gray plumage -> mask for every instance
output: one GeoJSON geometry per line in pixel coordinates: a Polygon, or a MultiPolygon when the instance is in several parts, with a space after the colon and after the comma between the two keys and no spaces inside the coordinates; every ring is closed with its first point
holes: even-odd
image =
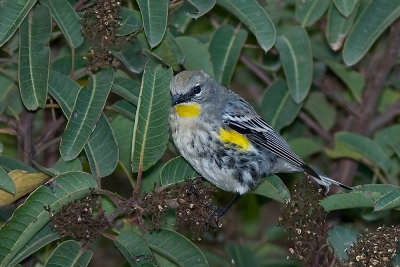
{"type": "Polygon", "coordinates": [[[335,184],[347,189],[350,188],[312,169],[297,155],[293,152],[285,140],[267,123],[259,116],[252,106],[241,97],[232,91],[220,85],[204,72],[184,71],[175,76],[171,82],[172,104],[170,114],[170,128],[176,146],[184,158],[205,178],[222,189],[242,194],[255,188],[262,178],[271,173],[290,172],[304,172],[328,190],[330,184],[335,184]],[[249,140],[251,145],[249,149],[243,150],[233,144],[226,144],[218,138],[221,129],[235,131],[249,140]],[[176,110],[176,106],[198,103],[201,110],[200,115],[191,117],[179,116],[176,110]]]}

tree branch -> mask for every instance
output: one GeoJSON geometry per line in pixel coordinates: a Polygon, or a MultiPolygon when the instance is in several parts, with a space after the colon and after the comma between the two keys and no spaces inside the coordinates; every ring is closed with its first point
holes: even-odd
{"type": "Polygon", "coordinates": [[[344,98],[342,94],[338,92],[341,88],[336,79],[332,78],[334,77],[325,76],[320,86],[322,92],[332,101],[338,106],[342,108],[348,113],[356,117],[360,117],[360,115],[357,109],[350,103],[344,98]]]}
{"type": "Polygon", "coordinates": [[[51,139],[52,139],[54,135],[62,124],[63,124],[65,120],[64,116],[61,116],[51,124],[51,126],[39,140],[39,141],[36,145],[36,154],[40,152],[38,151],[42,151],[43,146],[51,139]]]}
{"type": "Polygon", "coordinates": [[[28,165],[32,165],[33,155],[34,155],[33,138],[33,124],[35,113],[28,111],[24,108],[21,114],[21,118],[18,124],[17,136],[18,144],[19,151],[21,160],[28,165]]]}
{"type": "Polygon", "coordinates": [[[298,117],[302,120],[311,128],[320,136],[325,140],[330,143],[334,142],[333,141],[333,136],[327,131],[318,124],[304,112],[300,111],[299,115],[298,117]]]}
{"type": "Polygon", "coordinates": [[[242,54],[240,57],[240,61],[246,65],[252,72],[264,82],[268,85],[272,84],[272,80],[259,68],[248,58],[244,55],[242,54]]]}
{"type": "Polygon", "coordinates": [[[15,120],[6,115],[2,114],[1,116],[0,114],[0,122],[7,124],[7,125],[15,130],[18,128],[18,122],[15,120]]]}
{"type": "Polygon", "coordinates": [[[389,122],[395,117],[400,114],[400,99],[399,99],[383,113],[380,115],[374,118],[370,123],[367,131],[368,133],[372,133],[379,129],[383,126],[389,122]]]}

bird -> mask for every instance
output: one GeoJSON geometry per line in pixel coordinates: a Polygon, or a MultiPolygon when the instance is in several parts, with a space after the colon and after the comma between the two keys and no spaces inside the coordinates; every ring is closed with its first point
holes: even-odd
{"type": "Polygon", "coordinates": [[[235,197],[225,209],[220,210],[221,216],[238,197],[254,189],[268,174],[277,173],[303,172],[317,182],[327,194],[331,183],[351,191],[351,188],[323,174],[307,165],[290,147],[283,137],[264,120],[246,100],[231,90],[219,84],[205,72],[185,70],[174,76],[170,83],[171,105],[169,119],[170,130],[175,146],[180,153],[199,174],[211,183],[224,190],[236,193],[235,197]]]}

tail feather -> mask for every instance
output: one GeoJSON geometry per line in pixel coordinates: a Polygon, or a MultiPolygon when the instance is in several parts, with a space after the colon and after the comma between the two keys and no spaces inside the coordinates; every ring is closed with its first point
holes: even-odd
{"type": "Polygon", "coordinates": [[[325,189],[325,193],[328,193],[330,185],[333,184],[341,187],[348,190],[353,190],[352,188],[337,181],[319,172],[314,170],[318,175],[319,176],[310,175],[315,181],[325,189]]]}

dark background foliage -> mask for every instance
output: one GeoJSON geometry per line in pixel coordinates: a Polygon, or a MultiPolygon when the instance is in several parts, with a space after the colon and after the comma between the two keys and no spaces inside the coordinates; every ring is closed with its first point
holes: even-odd
{"type": "Polygon", "coordinates": [[[316,266],[399,266],[400,220],[400,191],[399,182],[400,160],[400,82],[399,77],[400,39],[400,2],[391,0],[246,0],[136,0],[0,0],[0,225],[0,266],[51,266],[316,266]],[[333,187],[328,196],[301,174],[269,175],[254,191],[242,197],[214,227],[207,227],[207,218],[216,205],[224,206],[233,197],[200,179],[190,180],[198,175],[178,153],[168,135],[168,114],[170,106],[169,83],[174,74],[184,69],[205,71],[220,83],[244,96],[272,126],[279,130],[295,151],[309,164],[354,189],[348,193],[333,187]]]}

